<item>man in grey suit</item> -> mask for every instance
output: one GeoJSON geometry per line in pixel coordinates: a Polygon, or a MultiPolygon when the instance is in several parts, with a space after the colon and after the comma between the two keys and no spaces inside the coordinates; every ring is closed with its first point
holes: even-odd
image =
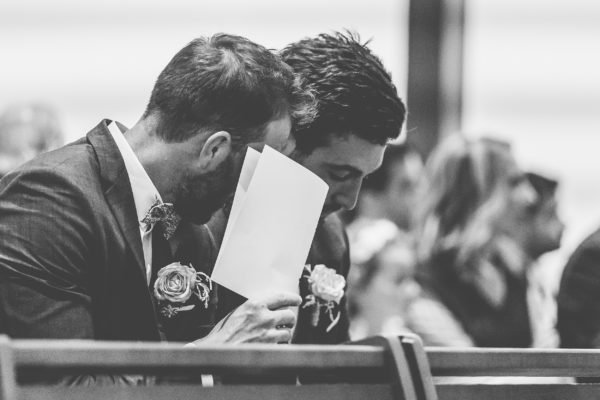
{"type": "MultiPolygon", "coordinates": [[[[233,192],[246,148],[250,146],[260,149],[265,143],[279,150],[286,148],[291,127],[302,119],[313,116],[314,98],[300,84],[292,70],[270,51],[242,37],[221,34],[194,40],[175,55],[157,79],[147,108],[141,119],[130,129],[109,120],[102,121],[83,138],[56,151],[42,155],[5,176],[0,182],[0,332],[19,338],[85,338],[107,340],[161,340],[158,312],[168,293],[152,290],[167,264],[177,260],[166,253],[178,254],[178,244],[169,239],[178,217],[161,219],[155,216],[180,216],[180,230],[193,223],[205,223],[233,192]]],[[[285,342],[290,340],[290,327],[295,323],[295,315],[286,307],[299,305],[300,297],[290,293],[279,293],[246,302],[202,340],[207,343],[248,342],[285,342]]],[[[168,310],[185,312],[186,308],[177,306],[177,297],[168,310]]]]}

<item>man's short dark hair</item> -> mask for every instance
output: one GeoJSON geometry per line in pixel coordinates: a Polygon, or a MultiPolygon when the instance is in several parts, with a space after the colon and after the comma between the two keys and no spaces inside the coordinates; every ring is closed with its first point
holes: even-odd
{"type": "Polygon", "coordinates": [[[297,149],[300,153],[309,154],[316,148],[326,146],[332,136],[341,136],[353,134],[372,143],[383,145],[400,134],[406,111],[389,74],[385,69],[380,59],[371,52],[366,43],[361,43],[357,34],[349,33],[322,34],[314,38],[306,39],[290,44],[280,52],[283,60],[291,66],[295,72],[300,74],[317,96],[317,116],[312,122],[301,124],[294,130],[297,149]]]}
{"type": "Polygon", "coordinates": [[[281,59],[277,54],[243,37],[221,33],[208,38],[202,37],[195,39],[177,53],[161,73],[156,82],[144,116],[156,113],[160,116],[157,131],[159,136],[169,142],[185,141],[200,130],[225,130],[231,133],[234,144],[244,144],[262,137],[265,125],[279,116],[291,115],[293,125],[310,120],[314,117],[315,100],[310,91],[302,87],[300,79],[281,59]]]}

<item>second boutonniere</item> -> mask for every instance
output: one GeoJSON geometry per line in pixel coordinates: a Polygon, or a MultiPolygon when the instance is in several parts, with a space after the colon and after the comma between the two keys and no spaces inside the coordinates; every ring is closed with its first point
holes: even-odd
{"type": "Polygon", "coordinates": [[[191,301],[193,296],[197,297],[204,307],[208,309],[208,305],[212,288],[212,281],[206,274],[197,271],[191,266],[184,265],[178,262],[174,262],[164,267],[158,271],[157,278],[154,284],[154,295],[159,303],[160,314],[168,318],[172,317],[183,311],[188,311],[194,308],[195,304],[185,304],[191,301]]]}
{"type": "Polygon", "coordinates": [[[334,270],[322,264],[318,264],[312,267],[308,264],[304,267],[308,273],[307,277],[310,293],[305,298],[305,302],[301,308],[313,307],[312,322],[312,326],[317,327],[322,312],[326,312],[331,322],[325,331],[330,332],[339,321],[340,317],[340,310],[336,309],[340,302],[344,294],[344,290],[346,283],[345,278],[334,270]]]}

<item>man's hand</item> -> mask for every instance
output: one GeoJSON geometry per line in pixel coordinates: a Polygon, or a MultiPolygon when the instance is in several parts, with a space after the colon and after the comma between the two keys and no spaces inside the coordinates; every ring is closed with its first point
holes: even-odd
{"type": "Polygon", "coordinates": [[[292,329],[296,322],[296,313],[290,308],[300,306],[301,300],[299,295],[282,292],[259,299],[250,299],[234,310],[219,322],[207,336],[194,342],[196,344],[228,344],[251,343],[289,343],[292,337],[292,329]]]}

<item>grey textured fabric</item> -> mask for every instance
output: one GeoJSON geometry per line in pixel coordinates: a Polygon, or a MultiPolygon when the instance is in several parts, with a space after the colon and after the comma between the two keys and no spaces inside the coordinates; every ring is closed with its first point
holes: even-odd
{"type": "Polygon", "coordinates": [[[0,182],[0,332],[19,338],[88,338],[108,340],[160,340],[153,303],[146,281],[139,227],[130,183],[122,158],[107,128],[109,121],[105,119],[83,138],[60,149],[40,156],[7,175],[0,182]]]}

